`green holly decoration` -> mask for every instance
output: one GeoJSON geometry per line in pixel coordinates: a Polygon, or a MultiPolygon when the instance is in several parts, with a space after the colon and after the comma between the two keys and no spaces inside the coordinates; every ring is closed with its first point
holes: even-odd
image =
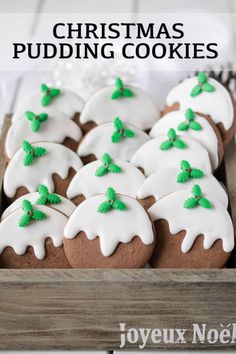
{"type": "Polygon", "coordinates": [[[193,197],[191,197],[186,200],[185,201],[183,207],[189,209],[194,208],[198,206],[201,206],[206,209],[210,209],[213,207],[210,201],[202,196],[202,191],[199,185],[195,184],[192,189],[192,193],[193,197]]]}
{"type": "Polygon", "coordinates": [[[184,183],[188,181],[189,179],[198,178],[198,179],[203,177],[204,176],[204,172],[202,170],[194,168],[192,168],[189,162],[185,160],[182,160],[180,164],[181,171],[178,175],[177,178],[177,182],[180,183],[184,183]]]}
{"type": "Polygon", "coordinates": [[[117,90],[113,91],[111,98],[114,99],[116,99],[124,97],[132,97],[134,95],[131,89],[124,87],[123,81],[119,78],[117,78],[115,83],[116,89],[117,90]]]}
{"type": "Polygon", "coordinates": [[[39,197],[36,201],[35,204],[43,205],[50,204],[57,204],[61,202],[61,199],[57,194],[49,193],[48,188],[44,185],[40,185],[38,189],[39,197]]]}
{"type": "Polygon", "coordinates": [[[114,189],[110,187],[109,187],[106,192],[106,195],[107,201],[104,202],[99,205],[97,211],[101,213],[106,213],[113,209],[114,209],[122,211],[127,210],[127,207],[121,200],[117,199],[116,193],[114,189]]]}
{"type": "Polygon", "coordinates": [[[22,205],[22,209],[24,212],[19,221],[18,224],[20,227],[24,227],[28,225],[34,220],[36,221],[43,220],[46,218],[46,214],[43,212],[39,210],[34,209],[30,201],[27,200],[23,200],[22,205]]]}
{"type": "Polygon", "coordinates": [[[22,147],[25,153],[25,155],[23,161],[24,166],[28,166],[32,164],[35,158],[37,158],[43,156],[47,153],[46,149],[41,147],[34,147],[27,141],[23,141],[22,143],[22,147]]]}
{"type": "Polygon", "coordinates": [[[176,133],[174,129],[172,128],[170,128],[167,135],[169,139],[160,144],[160,149],[164,151],[170,149],[170,148],[175,147],[179,149],[184,149],[188,146],[187,145],[183,140],[179,139],[179,138],[176,133]]]}
{"type": "Polygon", "coordinates": [[[110,172],[115,173],[119,173],[122,171],[121,167],[113,163],[112,160],[111,156],[109,154],[105,153],[102,157],[102,161],[103,165],[97,168],[95,174],[95,176],[100,177],[104,175],[105,175],[110,172]]]}
{"type": "Polygon", "coordinates": [[[49,88],[47,85],[43,84],[41,86],[41,91],[43,94],[43,98],[42,96],[41,102],[42,106],[46,106],[50,104],[55,97],[59,96],[61,92],[60,89],[54,88],[49,88]]]}
{"type": "Polygon", "coordinates": [[[123,123],[120,119],[119,117],[116,117],[114,121],[114,125],[115,131],[112,135],[112,142],[115,143],[120,142],[122,138],[132,138],[135,136],[135,132],[129,129],[125,128],[123,123]]]}
{"type": "Polygon", "coordinates": [[[198,79],[198,85],[197,85],[193,88],[191,92],[191,96],[193,97],[197,96],[203,92],[207,92],[209,93],[215,91],[215,87],[208,82],[208,76],[204,73],[206,72],[200,72],[197,77],[198,79]]]}
{"type": "Polygon", "coordinates": [[[33,132],[37,132],[40,128],[42,122],[46,121],[48,118],[48,114],[44,113],[36,114],[30,111],[26,111],[25,114],[26,118],[31,122],[31,128],[33,132]]]}
{"type": "Polygon", "coordinates": [[[186,120],[178,125],[178,130],[182,131],[186,131],[190,129],[197,131],[202,130],[202,126],[197,122],[195,121],[196,115],[190,107],[185,113],[185,116],[186,120]]]}

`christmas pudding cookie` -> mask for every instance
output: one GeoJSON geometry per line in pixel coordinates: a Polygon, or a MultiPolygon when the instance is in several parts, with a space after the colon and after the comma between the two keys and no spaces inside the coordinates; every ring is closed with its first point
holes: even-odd
{"type": "Polygon", "coordinates": [[[94,126],[109,122],[111,121],[114,116],[120,116],[124,121],[133,125],[143,130],[149,130],[160,117],[160,110],[148,94],[138,88],[125,85],[121,79],[117,78],[114,86],[105,87],[94,93],[86,103],[80,117],[80,122],[84,127],[86,131],[90,130],[94,126]]]}
{"type": "Polygon", "coordinates": [[[210,174],[211,172],[211,164],[207,150],[195,140],[188,137],[179,137],[174,129],[172,127],[168,132],[167,136],[161,135],[153,139],[141,146],[133,156],[130,162],[143,170],[146,176],[148,176],[152,173],[162,168],[173,167],[178,168],[181,160],[185,159],[189,161],[191,165],[196,166],[210,174]]]}
{"type": "Polygon", "coordinates": [[[145,143],[150,140],[147,134],[138,128],[130,124],[124,123],[118,116],[113,123],[108,123],[100,125],[93,129],[84,137],[79,145],[78,152],[79,156],[82,157],[84,162],[90,162],[96,159],[101,159],[105,151],[109,154],[114,158],[117,158],[122,160],[129,161],[135,152],[145,143]]]}
{"type": "Polygon", "coordinates": [[[232,139],[236,129],[235,106],[235,102],[230,94],[223,85],[214,79],[207,76],[204,72],[200,72],[197,77],[188,78],[171,90],[168,95],[166,100],[167,106],[164,110],[164,114],[173,110],[186,110],[190,107],[196,112],[205,116],[209,116],[219,129],[221,133],[224,145],[226,144],[232,139]]]}
{"type": "Polygon", "coordinates": [[[38,113],[42,111],[46,113],[50,116],[57,118],[63,118],[72,119],[77,122],[79,121],[80,112],[81,112],[84,104],[83,100],[73,92],[67,89],[63,88],[56,88],[43,84],[36,91],[23,98],[18,104],[16,108],[16,113],[13,117],[13,122],[24,117],[25,112],[28,111],[36,112],[38,113]]]}
{"type": "Polygon", "coordinates": [[[213,171],[217,168],[222,160],[224,152],[222,140],[219,132],[214,123],[211,122],[209,118],[205,118],[198,115],[190,108],[185,111],[175,111],[168,113],[161,119],[156,123],[150,132],[150,136],[153,138],[166,133],[167,130],[173,127],[176,131],[179,136],[187,136],[194,139],[204,146],[208,152],[211,162],[213,171]]]}
{"type": "Polygon", "coordinates": [[[1,267],[6,268],[71,268],[66,258],[63,247],[63,231],[67,223],[68,219],[65,215],[54,209],[44,205],[34,206],[27,200],[22,201],[22,208],[17,209],[7,216],[0,224],[0,259],[1,267]]]}
{"type": "Polygon", "coordinates": [[[142,206],[134,199],[127,196],[117,195],[113,188],[108,188],[105,195],[98,195],[91,198],[87,199],[80,204],[70,218],[65,228],[64,235],[64,247],[67,258],[73,268],[139,268],[144,267],[149,260],[153,251],[154,245],[154,236],[153,227],[148,215],[142,206]]]}
{"type": "Polygon", "coordinates": [[[111,184],[114,187],[117,193],[126,195],[131,197],[136,198],[138,188],[144,183],[145,178],[141,171],[128,162],[111,158],[109,154],[105,153],[100,160],[94,161],[82,167],[73,178],[67,190],[67,197],[72,200],[77,205],[83,200],[91,197],[95,195],[104,193],[111,184]]]}
{"type": "Polygon", "coordinates": [[[180,164],[180,168],[163,168],[155,172],[149,176],[139,188],[137,194],[137,198],[141,201],[145,208],[149,207],[157,201],[171,193],[181,190],[186,190],[191,191],[193,185],[199,182],[204,190],[206,190],[220,200],[223,205],[227,208],[228,204],[228,197],[226,191],[217,179],[213,175],[205,174],[203,170],[191,166],[189,162],[183,159],[180,164]]]}
{"type": "Polygon", "coordinates": [[[154,223],[156,232],[158,235],[158,245],[155,249],[150,263],[152,267],[159,268],[220,268],[224,266],[229,258],[230,254],[234,247],[234,235],[233,224],[225,206],[213,194],[205,194],[205,192],[198,184],[194,185],[191,192],[188,190],[171,193],[161,199],[152,206],[149,210],[150,215],[154,223]]]}
{"type": "Polygon", "coordinates": [[[46,142],[50,142],[61,143],[75,151],[77,150],[79,140],[81,139],[82,135],[81,131],[77,124],[71,120],[68,120],[65,125],[65,121],[62,119],[58,119],[45,113],[35,113],[30,111],[26,111],[23,119],[19,119],[14,122],[11,126],[7,134],[5,145],[5,152],[8,159],[11,159],[16,151],[20,148],[23,140],[27,140],[31,143],[43,141],[46,142]]]}
{"type": "Polygon", "coordinates": [[[6,169],[4,177],[3,187],[5,195],[11,202],[25,194],[36,191],[40,184],[44,184],[48,189],[50,193],[58,193],[59,195],[66,196],[67,187],[77,171],[82,167],[82,163],[79,157],[73,151],[62,145],[54,143],[43,142],[30,144],[29,142],[23,140],[22,148],[18,150],[10,161],[6,169]]]}
{"type": "Polygon", "coordinates": [[[51,193],[49,193],[48,189],[45,185],[40,185],[37,192],[35,192],[29,193],[17,199],[4,211],[2,215],[1,220],[5,219],[8,215],[17,209],[21,207],[23,200],[26,199],[32,203],[30,204],[43,205],[47,205],[48,207],[52,207],[58,211],[59,211],[68,217],[72,214],[76,207],[74,203],[66,198],[57,194],[51,193]]]}

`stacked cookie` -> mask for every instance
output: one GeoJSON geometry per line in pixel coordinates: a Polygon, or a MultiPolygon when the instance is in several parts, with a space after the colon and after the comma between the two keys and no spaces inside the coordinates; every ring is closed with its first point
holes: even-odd
{"type": "Polygon", "coordinates": [[[207,77],[206,73],[201,73],[196,77],[186,80],[171,91],[167,98],[167,104],[162,115],[150,97],[141,89],[125,85],[119,77],[113,86],[106,87],[94,93],[82,108],[82,101],[69,91],[52,88],[42,85],[41,90],[20,103],[14,116],[12,125],[7,136],[5,147],[8,164],[4,179],[4,190],[9,206],[3,214],[0,226],[0,263],[1,267],[26,268],[142,268],[148,263],[154,268],[217,268],[225,265],[234,246],[234,236],[232,222],[227,211],[228,198],[224,188],[213,175],[222,162],[225,144],[229,142],[235,130],[234,104],[230,95],[220,83],[207,77]]]}

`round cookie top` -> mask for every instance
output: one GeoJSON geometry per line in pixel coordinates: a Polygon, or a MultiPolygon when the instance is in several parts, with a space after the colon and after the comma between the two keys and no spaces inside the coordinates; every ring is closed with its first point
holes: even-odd
{"type": "Polygon", "coordinates": [[[92,95],[85,105],[80,117],[80,122],[84,124],[90,121],[94,122],[98,125],[112,121],[113,117],[119,116],[126,122],[134,125],[143,130],[150,129],[160,116],[160,111],[149,95],[145,92],[138,88],[125,85],[119,77],[116,81],[116,85],[102,88],[92,95]],[[128,95],[124,95],[127,90],[128,95]]]}
{"type": "Polygon", "coordinates": [[[109,154],[105,153],[100,160],[92,162],[82,167],[73,178],[67,190],[67,197],[72,199],[79,195],[83,195],[86,199],[95,195],[104,193],[111,184],[119,194],[123,194],[131,197],[136,198],[138,188],[141,186],[145,179],[145,178],[141,171],[128,162],[116,159],[113,160],[109,154]]]}
{"type": "Polygon", "coordinates": [[[209,174],[211,173],[211,164],[207,150],[195,140],[188,137],[179,138],[174,129],[170,129],[167,136],[161,135],[151,140],[140,147],[133,156],[131,160],[131,163],[138,167],[143,168],[146,176],[148,176],[152,173],[162,168],[172,167],[177,168],[182,160],[188,160],[192,166],[197,166],[205,171],[209,174]]]}
{"type": "Polygon", "coordinates": [[[180,110],[185,110],[190,107],[196,112],[205,114],[210,115],[215,124],[222,123],[225,129],[225,130],[229,130],[233,123],[234,117],[234,110],[232,100],[228,91],[224,88],[225,87],[213,78],[208,78],[205,73],[201,73],[195,77],[189,78],[185,80],[170,91],[167,97],[166,102],[168,106],[172,106],[173,104],[178,102],[180,106],[180,110]],[[206,88],[210,85],[213,89],[206,88]],[[205,90],[203,84],[207,84],[205,90]]]}
{"type": "Polygon", "coordinates": [[[134,199],[126,196],[116,195],[115,191],[111,188],[108,188],[106,195],[98,195],[91,198],[87,199],[80,204],[69,219],[64,231],[65,238],[72,239],[76,237],[81,231],[85,232],[89,240],[93,240],[98,236],[100,240],[101,253],[106,257],[112,255],[119,243],[130,243],[135,236],[139,236],[142,241],[145,245],[154,243],[154,237],[152,224],[147,214],[142,206],[134,199]]]}
{"type": "MultiPolygon", "coordinates": [[[[78,112],[81,112],[84,104],[83,100],[73,92],[69,90],[64,88],[60,88],[59,95],[52,97],[49,103],[45,102],[44,105],[42,101],[48,92],[42,89],[47,85],[42,84],[38,89],[38,90],[32,93],[20,100],[16,108],[16,113],[13,117],[13,122],[18,119],[24,118],[24,113],[27,111],[40,112],[44,111],[46,113],[50,116],[54,116],[56,118],[64,118],[73,119],[75,114],[78,112]]],[[[48,87],[51,91],[54,88],[48,87]]]]}
{"type": "MultiPolygon", "coordinates": [[[[36,114],[32,112],[26,112],[31,114],[32,120],[28,120],[26,116],[22,119],[16,119],[8,131],[5,143],[5,151],[9,159],[13,157],[14,153],[20,148],[23,140],[27,140],[31,143],[40,141],[49,142],[62,143],[67,137],[72,139],[78,142],[82,138],[82,133],[79,127],[76,123],[71,120],[67,120],[66,125],[63,119],[58,119],[53,116],[49,116],[44,113],[45,117],[47,117],[45,121],[39,122],[40,127],[36,126],[39,129],[35,131],[34,124],[35,120],[39,121],[40,117],[40,114],[36,114]]],[[[18,112],[15,116],[19,116],[18,112]]],[[[43,110],[39,111],[42,112],[43,110]]]]}
{"type": "Polygon", "coordinates": [[[24,186],[30,192],[36,191],[39,185],[42,184],[46,185],[50,193],[54,191],[53,174],[57,174],[64,179],[68,176],[69,169],[72,168],[77,172],[83,165],[78,155],[68,148],[62,145],[54,143],[45,142],[29,144],[29,143],[25,141],[22,148],[17,151],[7,166],[4,177],[3,187],[6,197],[13,198],[18,188],[24,186]]]}
{"type": "Polygon", "coordinates": [[[113,157],[113,158],[117,158],[122,160],[129,161],[135,152],[139,147],[145,143],[150,140],[147,134],[138,128],[128,123],[122,121],[117,117],[113,123],[106,123],[96,127],[87,133],[84,138],[81,142],[78,149],[78,155],[83,157],[93,153],[99,160],[103,155],[105,151],[113,157]]]}
{"type": "Polygon", "coordinates": [[[154,197],[156,201],[166,196],[171,193],[182,190],[191,191],[193,186],[197,183],[201,184],[202,188],[209,192],[207,193],[214,195],[227,209],[228,203],[228,198],[227,194],[222,186],[218,180],[212,175],[204,175],[202,170],[198,170],[193,168],[193,170],[202,172],[196,172],[197,178],[191,177],[189,172],[189,177],[185,177],[186,180],[181,179],[182,170],[174,168],[162,168],[149,176],[139,188],[137,194],[138,199],[143,199],[152,196],[154,197]]]}
{"type": "Polygon", "coordinates": [[[192,195],[189,190],[183,191],[179,191],[169,194],[158,201],[148,210],[153,221],[162,219],[167,221],[169,225],[170,231],[173,236],[181,231],[185,230],[186,234],[183,240],[181,247],[182,252],[185,253],[189,252],[198,236],[203,234],[204,238],[203,245],[204,249],[210,249],[216,240],[221,239],[223,244],[223,250],[226,252],[231,252],[234,247],[234,234],[233,225],[230,216],[225,207],[215,196],[208,194],[206,196],[200,188],[201,193],[199,197],[197,195],[199,191],[195,184],[192,191],[192,195]],[[195,201],[197,197],[199,201],[195,201]]]}
{"type": "Polygon", "coordinates": [[[40,191],[38,192],[34,192],[26,194],[15,200],[3,213],[1,217],[1,220],[5,219],[7,216],[17,209],[21,207],[23,200],[27,199],[29,201],[34,205],[36,204],[41,205],[46,205],[53,208],[62,213],[68,217],[72,214],[76,207],[74,203],[62,196],[56,195],[58,194],[53,194],[49,193],[47,187],[45,186],[40,186],[38,190],[40,191]]]}
{"type": "Polygon", "coordinates": [[[17,255],[24,255],[26,251],[27,247],[31,246],[34,251],[35,257],[41,260],[45,257],[45,242],[47,238],[51,238],[55,247],[59,247],[62,246],[63,240],[63,231],[67,223],[68,219],[65,215],[54,209],[43,205],[33,207],[33,213],[35,213],[35,219],[31,219],[28,224],[23,227],[23,221],[22,221],[26,212],[21,209],[17,209],[7,216],[0,224],[0,231],[1,235],[0,242],[0,255],[6,247],[12,247],[14,251],[17,255]]]}
{"type": "Polygon", "coordinates": [[[186,112],[182,111],[175,111],[168,113],[161,118],[153,127],[150,132],[151,139],[152,138],[165,134],[170,128],[174,128],[179,136],[188,136],[194,139],[204,146],[208,152],[211,161],[212,167],[215,171],[219,164],[218,147],[218,138],[213,128],[208,121],[204,118],[196,114],[189,108],[186,112]]]}

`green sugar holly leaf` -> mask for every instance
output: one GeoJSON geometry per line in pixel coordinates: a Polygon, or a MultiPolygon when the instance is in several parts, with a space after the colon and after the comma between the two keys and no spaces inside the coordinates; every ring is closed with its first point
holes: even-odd
{"type": "Polygon", "coordinates": [[[39,117],[39,121],[42,122],[46,121],[48,118],[48,114],[44,113],[41,113],[37,116],[39,117]]]}
{"type": "Polygon", "coordinates": [[[120,141],[122,137],[122,133],[118,131],[115,131],[112,135],[112,142],[115,143],[120,142],[120,141]]]}
{"type": "Polygon", "coordinates": [[[39,157],[40,157],[46,154],[46,149],[41,147],[36,147],[34,148],[29,142],[25,141],[23,141],[22,144],[23,149],[26,154],[25,155],[23,159],[23,162],[24,166],[28,166],[32,164],[34,160],[34,158],[39,157]]]}
{"type": "Polygon", "coordinates": [[[43,212],[39,210],[34,210],[32,215],[32,219],[38,221],[38,220],[42,220],[46,219],[46,214],[43,212]]]}
{"type": "Polygon", "coordinates": [[[165,140],[162,144],[161,142],[160,149],[164,151],[169,149],[173,147],[173,143],[169,140],[166,141],[165,140]]]}
{"type": "Polygon", "coordinates": [[[197,77],[199,82],[199,83],[203,84],[207,82],[208,78],[206,74],[204,73],[206,72],[199,72],[197,77]]]}
{"type": "Polygon", "coordinates": [[[113,163],[111,163],[108,168],[108,171],[114,173],[120,173],[121,171],[121,167],[113,163]]]}
{"type": "Polygon", "coordinates": [[[47,197],[43,195],[42,195],[36,200],[35,204],[40,205],[46,205],[47,201],[47,197]]]}
{"type": "Polygon", "coordinates": [[[46,149],[41,147],[35,147],[34,150],[34,156],[36,157],[40,157],[45,155],[46,153],[46,149]]]}
{"type": "Polygon", "coordinates": [[[24,156],[23,163],[24,166],[29,166],[33,163],[34,157],[32,154],[28,153],[24,156]]]}
{"type": "Polygon", "coordinates": [[[31,220],[31,216],[26,214],[23,214],[20,218],[20,219],[18,223],[18,224],[20,227],[24,227],[30,224],[31,220]]]}
{"type": "Polygon", "coordinates": [[[102,165],[103,166],[98,167],[95,172],[95,176],[100,177],[108,173],[109,172],[107,167],[106,167],[102,165]]]}
{"type": "Polygon", "coordinates": [[[26,111],[25,114],[26,118],[30,121],[33,121],[34,117],[35,119],[36,114],[30,111],[26,111]]]}
{"type": "Polygon", "coordinates": [[[115,85],[118,90],[122,89],[124,86],[123,81],[118,77],[116,80],[115,85]]]}
{"type": "Polygon", "coordinates": [[[48,114],[44,113],[41,113],[38,115],[32,112],[28,111],[24,113],[27,118],[31,123],[31,127],[32,131],[37,132],[40,128],[41,123],[48,119],[48,114]]]}
{"type": "Polygon", "coordinates": [[[41,196],[37,199],[36,204],[42,204],[44,205],[48,203],[51,204],[57,204],[61,202],[61,199],[57,194],[49,193],[48,188],[44,185],[40,185],[38,188],[38,192],[40,195],[41,196]]]}
{"type": "Polygon", "coordinates": [[[110,202],[106,201],[102,203],[98,206],[98,207],[97,211],[101,213],[105,213],[111,210],[112,208],[112,204],[110,202]]]}
{"type": "Polygon", "coordinates": [[[120,90],[116,90],[114,91],[113,92],[111,98],[113,99],[117,99],[121,97],[122,95],[121,91],[120,90]]]}
{"type": "Polygon", "coordinates": [[[115,143],[120,142],[121,140],[121,138],[132,138],[135,136],[135,132],[131,130],[124,127],[124,123],[121,121],[119,117],[116,117],[114,121],[115,132],[112,135],[112,142],[115,143]]]}
{"type": "Polygon", "coordinates": [[[128,129],[124,129],[124,136],[128,138],[132,138],[136,135],[135,134],[132,130],[128,129]]]}
{"type": "Polygon", "coordinates": [[[115,84],[116,88],[113,92],[111,96],[112,99],[116,99],[124,97],[132,97],[134,95],[131,89],[128,88],[124,86],[123,81],[119,78],[117,78],[115,84]]]}
{"type": "Polygon", "coordinates": [[[48,86],[44,84],[42,84],[41,87],[41,91],[44,93],[48,91],[48,86]]]}
{"type": "Polygon", "coordinates": [[[59,96],[61,91],[60,90],[60,89],[55,88],[51,88],[50,90],[50,94],[52,97],[56,97],[59,96]]]}
{"type": "Polygon", "coordinates": [[[198,131],[202,130],[202,126],[197,122],[195,121],[191,121],[189,125],[190,129],[197,131],[198,131]]]}
{"type": "Polygon", "coordinates": [[[59,204],[61,202],[61,198],[56,194],[52,193],[49,193],[47,196],[47,202],[50,204],[59,204]]]}
{"type": "Polygon", "coordinates": [[[42,106],[46,106],[50,104],[55,97],[59,96],[61,92],[60,89],[54,88],[49,88],[47,85],[43,84],[41,86],[41,90],[44,95],[41,100],[41,102],[42,106]]]}
{"type": "Polygon", "coordinates": [[[31,212],[33,209],[33,207],[30,201],[26,200],[23,200],[22,205],[22,210],[25,212],[31,212]]]}
{"type": "Polygon", "coordinates": [[[184,149],[188,146],[187,145],[184,141],[180,139],[176,139],[173,143],[173,146],[179,149],[184,149]]]}
{"type": "Polygon", "coordinates": [[[209,83],[204,83],[202,86],[203,91],[208,92],[213,92],[215,90],[214,86],[209,83]]]}
{"type": "Polygon", "coordinates": [[[185,171],[183,171],[179,173],[177,177],[177,182],[180,183],[184,183],[188,181],[189,179],[189,173],[185,171]]]}
{"type": "Polygon", "coordinates": [[[190,177],[193,178],[202,178],[204,176],[204,172],[202,170],[193,168],[194,169],[191,169],[190,173],[190,177]]]}
{"type": "Polygon", "coordinates": [[[43,97],[41,101],[42,106],[44,107],[50,104],[52,100],[51,96],[47,94],[44,96],[43,97]]]}
{"type": "Polygon", "coordinates": [[[199,201],[199,203],[203,208],[210,209],[212,208],[212,204],[211,203],[208,199],[204,198],[201,198],[199,201]]]}
{"type": "Polygon", "coordinates": [[[185,206],[183,207],[189,209],[191,208],[195,208],[198,204],[198,203],[197,199],[196,199],[192,197],[191,197],[186,200],[185,201],[183,206],[185,206]]]}
{"type": "Polygon", "coordinates": [[[48,188],[44,185],[40,185],[38,188],[38,190],[39,194],[43,195],[47,195],[49,193],[48,188]]]}
{"type": "Polygon", "coordinates": [[[124,124],[123,123],[119,117],[116,117],[114,120],[114,128],[119,131],[120,129],[121,131],[124,127],[124,124]]]}
{"type": "Polygon", "coordinates": [[[191,94],[192,97],[196,97],[198,95],[202,93],[202,91],[203,91],[201,86],[198,85],[196,86],[192,89],[191,94]]]}
{"type": "Polygon", "coordinates": [[[133,95],[132,89],[131,91],[129,88],[124,88],[123,91],[123,96],[126,97],[132,97],[133,95]]]}
{"type": "Polygon", "coordinates": [[[122,201],[118,199],[117,198],[114,202],[113,208],[117,210],[122,210],[120,211],[124,210],[127,210],[127,206],[122,201]]]}
{"type": "Polygon", "coordinates": [[[115,201],[116,197],[116,193],[114,189],[110,187],[109,187],[106,192],[106,196],[108,200],[115,201]]]}
{"type": "Polygon", "coordinates": [[[102,161],[103,163],[108,165],[112,162],[112,158],[111,157],[108,153],[104,153],[102,157],[102,161]]]}
{"type": "Polygon", "coordinates": [[[37,132],[39,130],[40,126],[40,121],[38,120],[33,120],[32,122],[31,129],[32,127],[32,131],[37,132]]]}
{"type": "Polygon", "coordinates": [[[191,167],[190,163],[188,161],[184,160],[182,160],[180,164],[182,170],[190,169],[191,167]]]}
{"type": "Polygon", "coordinates": [[[183,122],[181,122],[178,126],[178,130],[183,131],[185,131],[189,129],[189,123],[185,121],[183,122]]]}
{"type": "Polygon", "coordinates": [[[31,151],[33,148],[31,144],[27,141],[24,140],[22,143],[22,147],[25,152],[28,153],[26,152],[31,152],[31,151]]]}
{"type": "Polygon", "coordinates": [[[215,90],[214,86],[209,83],[208,80],[209,80],[207,74],[206,76],[205,72],[200,72],[197,77],[198,81],[198,85],[193,88],[191,92],[191,96],[194,97],[202,93],[203,92],[207,92],[209,93],[214,91],[215,90]]]}
{"type": "Polygon", "coordinates": [[[170,128],[167,135],[170,140],[175,140],[177,136],[175,130],[172,128],[170,128]]]}
{"type": "Polygon", "coordinates": [[[194,185],[192,189],[192,193],[194,197],[201,197],[202,193],[200,186],[196,184],[197,185],[194,185]]]}
{"type": "Polygon", "coordinates": [[[193,121],[195,119],[196,115],[194,111],[190,108],[186,110],[185,114],[185,118],[189,121],[193,121]]]}

